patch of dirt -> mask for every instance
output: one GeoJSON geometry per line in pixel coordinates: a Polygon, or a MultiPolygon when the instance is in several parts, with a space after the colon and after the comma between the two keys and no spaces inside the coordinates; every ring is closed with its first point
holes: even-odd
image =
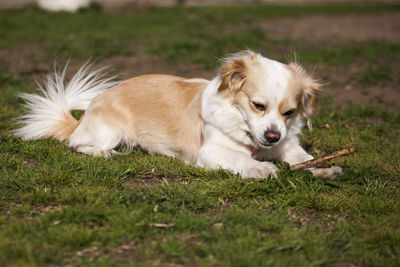
{"type": "MultiPolygon", "coordinates": [[[[399,84],[397,81],[385,82],[374,84],[367,84],[357,81],[356,77],[369,68],[373,68],[374,64],[365,60],[359,59],[344,67],[337,67],[333,68],[321,65],[317,66],[319,76],[324,76],[328,83],[323,89],[323,94],[332,95],[334,104],[341,105],[346,104],[348,101],[370,107],[378,107],[383,109],[387,109],[391,111],[400,112],[400,105],[397,104],[400,102],[400,93],[399,84]]],[[[393,68],[397,68],[394,65],[393,68]]]]}
{"type": "Polygon", "coordinates": [[[287,211],[287,219],[292,222],[300,226],[315,225],[319,224],[323,226],[325,230],[333,228],[337,223],[345,222],[348,219],[344,216],[336,214],[331,214],[327,212],[317,212],[313,210],[306,209],[304,210],[296,210],[290,207],[287,211]]]}
{"type": "Polygon", "coordinates": [[[142,173],[141,176],[133,178],[126,179],[123,184],[129,187],[153,187],[153,186],[161,184],[163,181],[163,179],[156,176],[153,173],[149,172],[144,172],[146,173],[142,173]]]}
{"type": "MultiPolygon", "coordinates": [[[[210,79],[215,75],[215,71],[205,70],[198,66],[187,62],[183,62],[171,63],[160,56],[144,54],[144,52],[136,56],[130,56],[118,55],[109,57],[99,62],[94,62],[94,65],[100,67],[109,67],[110,75],[117,75],[119,79],[124,80],[136,76],[146,74],[167,74],[181,76],[189,78],[201,78],[210,79]]],[[[55,66],[63,69],[65,62],[56,58],[58,57],[50,58],[46,57],[40,47],[34,44],[20,44],[14,47],[0,49],[0,61],[4,62],[4,67],[9,73],[19,75],[27,78],[28,84],[34,88],[37,88],[36,80],[41,84],[45,78],[46,74],[53,71],[55,66]]],[[[90,59],[81,59],[71,58],[69,62],[66,78],[70,78],[90,59]]]]}
{"type": "Polygon", "coordinates": [[[21,155],[13,152],[5,152],[0,154],[12,158],[23,159],[23,163],[28,167],[30,167],[35,165],[39,162],[36,159],[32,158],[28,158],[24,159],[21,155]]]}
{"type": "Polygon", "coordinates": [[[88,259],[92,262],[96,262],[99,258],[105,255],[109,255],[110,257],[114,259],[120,264],[125,264],[131,262],[135,262],[143,260],[142,255],[138,251],[137,245],[132,241],[125,243],[120,245],[116,247],[103,247],[93,246],[87,247],[75,252],[69,252],[61,254],[61,257],[67,261],[67,266],[75,266],[78,262],[78,257],[83,257],[88,259]]]}
{"type": "Polygon", "coordinates": [[[41,64],[37,64],[35,63],[43,60],[44,53],[41,47],[35,44],[27,43],[22,43],[24,44],[19,44],[13,47],[5,48],[0,49],[0,61],[5,62],[5,69],[12,74],[21,74],[25,73],[29,74],[35,72],[34,70],[37,66],[38,70],[35,71],[47,71],[49,67],[41,64]]]}
{"type": "Polygon", "coordinates": [[[76,255],[81,257],[84,256],[92,260],[96,260],[102,253],[102,251],[96,246],[91,246],[93,247],[88,247],[76,252],[76,255]]]}
{"type": "Polygon", "coordinates": [[[400,13],[393,13],[391,14],[374,14],[331,16],[325,16],[321,15],[290,18],[279,18],[261,22],[254,25],[262,29],[268,37],[277,38],[301,39],[310,40],[317,42],[326,41],[357,41],[380,40],[391,42],[400,42],[400,13]]]}
{"type": "MultiPolygon", "coordinates": [[[[116,247],[107,248],[94,246],[84,248],[74,253],[75,256],[88,258],[90,261],[95,262],[102,256],[106,254],[117,261],[118,263],[122,264],[131,262],[135,262],[143,260],[143,258],[139,251],[138,247],[134,241],[131,241],[120,245],[116,247]]],[[[71,255],[64,255],[65,258],[68,258],[70,265],[73,266],[77,263],[77,259],[71,255]]]]}
{"type": "Polygon", "coordinates": [[[171,63],[159,56],[149,55],[141,55],[143,54],[135,56],[114,56],[106,59],[101,62],[101,65],[110,66],[115,69],[117,74],[123,79],[125,79],[144,74],[167,74],[187,77],[188,78],[198,78],[211,79],[215,75],[215,71],[205,70],[198,66],[187,62],[178,62],[175,64],[171,63]]]}
{"type": "MultiPolygon", "coordinates": [[[[387,122],[383,119],[378,117],[369,117],[364,120],[369,124],[372,124],[376,126],[381,126],[385,124],[387,122]]],[[[393,134],[392,137],[394,137],[393,134]]]]}
{"type": "Polygon", "coordinates": [[[119,263],[127,263],[130,261],[137,261],[142,258],[142,256],[139,252],[137,246],[134,241],[130,241],[132,242],[125,243],[118,246],[111,251],[111,257],[117,261],[119,263]]]}
{"type": "Polygon", "coordinates": [[[349,85],[342,87],[332,87],[327,90],[326,93],[333,95],[334,99],[333,100],[335,104],[343,104],[351,100],[353,103],[357,103],[369,107],[379,107],[383,109],[387,109],[393,111],[400,112],[400,91],[396,85],[392,86],[388,85],[378,85],[370,86],[354,85],[349,84],[349,85]]]}
{"type": "Polygon", "coordinates": [[[184,185],[190,184],[189,183],[189,179],[182,177],[178,176],[173,178],[166,178],[155,173],[154,168],[153,170],[146,172],[141,173],[139,176],[132,178],[125,179],[124,184],[128,187],[145,187],[150,188],[154,186],[158,185],[162,183],[180,183],[184,185]]]}
{"type": "Polygon", "coordinates": [[[220,209],[212,209],[210,210],[209,210],[201,214],[204,216],[204,217],[212,219],[213,218],[215,218],[220,215],[221,211],[220,209]]]}
{"type": "MultiPolygon", "coordinates": [[[[22,215],[20,219],[27,219],[31,220],[46,213],[50,213],[54,212],[59,211],[64,207],[62,206],[54,206],[48,205],[50,206],[35,206],[31,208],[28,215],[22,215]]],[[[9,217],[14,216],[13,214],[12,216],[12,209],[21,208],[22,206],[21,204],[17,203],[9,203],[3,207],[0,211],[3,213],[4,211],[4,216],[9,217]]],[[[20,217],[21,216],[17,215],[15,216],[20,217]]]]}
{"type": "Polygon", "coordinates": [[[33,207],[29,214],[29,216],[33,218],[34,217],[41,215],[45,213],[51,213],[57,211],[59,211],[64,207],[60,206],[36,206],[38,207],[33,207]]]}
{"type": "Polygon", "coordinates": [[[219,208],[215,209],[212,209],[202,213],[203,216],[208,219],[214,219],[218,217],[219,217],[220,214],[225,211],[232,207],[234,204],[234,202],[219,197],[218,200],[219,204],[220,204],[219,208]]]}

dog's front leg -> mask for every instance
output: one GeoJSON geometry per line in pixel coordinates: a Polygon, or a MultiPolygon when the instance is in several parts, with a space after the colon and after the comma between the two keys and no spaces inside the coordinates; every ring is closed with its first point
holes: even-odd
{"type": "MultiPolygon", "coordinates": [[[[279,160],[283,162],[287,162],[291,165],[293,165],[304,162],[315,158],[306,152],[300,145],[297,140],[288,140],[284,143],[278,147],[277,153],[279,156],[279,160]]],[[[308,170],[316,177],[327,179],[333,179],[337,177],[342,175],[342,168],[337,166],[333,166],[329,168],[309,168],[308,170]]]]}
{"type": "Polygon", "coordinates": [[[246,153],[242,151],[234,150],[217,145],[206,144],[202,147],[199,152],[197,161],[197,165],[209,169],[217,169],[221,168],[236,174],[240,174],[244,178],[267,178],[270,176],[275,178],[278,169],[275,165],[269,162],[261,162],[256,160],[251,157],[251,153],[246,153]]]}
{"type": "Polygon", "coordinates": [[[211,125],[207,125],[204,130],[205,137],[203,146],[200,148],[197,159],[197,165],[209,169],[217,169],[221,168],[236,174],[240,174],[244,178],[260,178],[275,177],[278,170],[276,166],[269,162],[261,162],[252,158],[252,153],[248,147],[240,144],[223,133],[211,125]]]}

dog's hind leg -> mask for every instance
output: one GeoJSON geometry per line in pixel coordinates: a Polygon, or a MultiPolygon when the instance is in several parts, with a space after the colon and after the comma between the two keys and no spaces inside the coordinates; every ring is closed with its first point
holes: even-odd
{"type": "Polygon", "coordinates": [[[98,117],[95,119],[91,118],[86,120],[84,118],[81,123],[69,138],[69,146],[79,152],[95,156],[110,156],[115,153],[114,148],[118,146],[122,141],[130,146],[134,146],[134,142],[129,141],[124,135],[126,135],[126,131],[122,127],[114,123],[111,125],[98,117]]]}

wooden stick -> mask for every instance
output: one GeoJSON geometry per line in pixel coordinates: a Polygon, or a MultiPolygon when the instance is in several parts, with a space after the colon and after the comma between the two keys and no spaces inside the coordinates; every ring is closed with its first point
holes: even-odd
{"type": "Polygon", "coordinates": [[[290,166],[290,169],[293,171],[298,170],[302,170],[314,167],[323,168],[331,167],[329,165],[324,162],[332,159],[350,154],[354,152],[355,151],[355,147],[350,147],[352,148],[348,148],[337,151],[319,158],[318,158],[304,162],[290,166]]]}

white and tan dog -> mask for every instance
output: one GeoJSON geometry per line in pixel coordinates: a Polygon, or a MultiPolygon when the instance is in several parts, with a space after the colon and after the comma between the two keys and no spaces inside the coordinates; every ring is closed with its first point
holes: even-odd
{"type": "MultiPolygon", "coordinates": [[[[66,140],[71,147],[80,152],[97,156],[108,156],[116,152],[114,148],[121,144],[133,147],[138,145],[152,154],[159,154],[180,158],[186,162],[210,169],[221,168],[239,174],[244,178],[262,178],[270,176],[275,177],[278,170],[271,160],[283,161],[294,164],[306,161],[313,158],[299,145],[298,136],[303,124],[302,119],[310,117],[316,107],[320,84],[310,77],[300,65],[293,63],[287,65],[264,57],[251,51],[244,51],[228,57],[223,62],[218,75],[210,81],[201,79],[189,79],[168,75],[143,75],[116,84],[103,77],[100,70],[91,72],[89,67],[85,66],[65,86],[64,78],[65,72],[49,75],[42,96],[31,94],[22,95],[30,112],[20,118],[23,126],[13,132],[25,140],[54,137],[62,141],[66,140]],[[72,110],[85,110],[84,116],[78,121],[71,114],[72,110]]],[[[333,167],[325,169],[309,169],[316,176],[335,176],[341,174],[341,167],[333,167]]]]}

